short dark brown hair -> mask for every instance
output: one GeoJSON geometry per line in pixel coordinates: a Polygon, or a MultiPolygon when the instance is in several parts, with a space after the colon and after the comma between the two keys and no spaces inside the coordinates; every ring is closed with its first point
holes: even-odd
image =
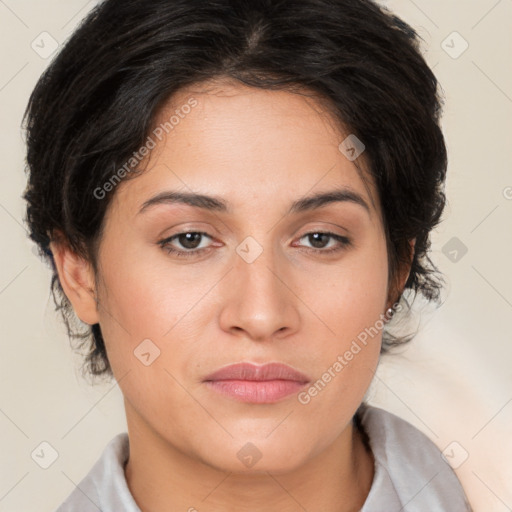
{"type": "MultiPolygon", "coordinates": [[[[26,109],[28,183],[25,195],[30,236],[53,268],[52,291],[57,308],[61,310],[69,332],[86,350],[86,367],[93,375],[112,374],[99,324],[85,327],[75,316],[60,284],[49,244],[56,232],[62,232],[71,248],[95,264],[105,214],[114,190],[100,201],[94,193],[143,145],[161,108],[173,94],[191,84],[224,77],[263,89],[308,90],[329,102],[333,117],[365,144],[364,158],[378,191],[383,210],[391,279],[402,264],[410,264],[410,240],[416,241],[410,274],[404,288],[437,301],[443,280],[428,255],[431,230],[438,224],[445,204],[443,189],[447,164],[446,146],[439,124],[442,103],[437,80],[421,55],[417,33],[392,13],[369,0],[107,0],[100,3],[86,17],[38,81],[26,109]]],[[[407,340],[383,333],[383,350],[407,340]]]]}

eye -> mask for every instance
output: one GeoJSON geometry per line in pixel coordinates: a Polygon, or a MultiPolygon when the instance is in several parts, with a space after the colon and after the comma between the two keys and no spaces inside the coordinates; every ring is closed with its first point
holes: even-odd
{"type": "Polygon", "coordinates": [[[329,232],[311,232],[302,236],[299,240],[306,239],[313,245],[305,248],[310,249],[315,252],[330,253],[340,251],[351,244],[350,240],[344,236],[329,232]],[[329,245],[330,242],[334,242],[333,243],[329,245]]]}
{"type": "Polygon", "coordinates": [[[211,239],[211,238],[207,233],[201,232],[185,232],[179,233],[158,242],[158,244],[169,254],[173,254],[179,257],[186,257],[196,255],[210,248],[210,246],[201,246],[202,243],[205,237],[211,239]],[[179,246],[174,245],[172,244],[179,244],[179,246]]]}
{"type": "MultiPolygon", "coordinates": [[[[213,245],[207,245],[204,243],[206,238],[212,240],[211,236],[204,232],[199,232],[190,231],[175,234],[158,242],[159,245],[169,254],[179,257],[189,257],[196,256],[211,249],[213,245]]],[[[310,247],[299,245],[299,247],[304,247],[306,250],[324,254],[340,251],[351,244],[350,240],[344,236],[329,232],[322,232],[319,231],[307,233],[298,240],[306,239],[311,245],[310,247]]]]}

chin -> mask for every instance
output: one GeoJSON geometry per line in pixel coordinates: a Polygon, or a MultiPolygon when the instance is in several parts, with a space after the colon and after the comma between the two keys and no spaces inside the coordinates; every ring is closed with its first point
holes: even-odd
{"type": "Polygon", "coordinates": [[[270,473],[275,474],[283,474],[294,471],[306,461],[309,453],[303,443],[289,443],[290,437],[287,443],[277,438],[273,443],[264,439],[258,440],[257,438],[253,440],[231,440],[229,444],[220,444],[214,451],[210,447],[201,457],[206,464],[218,470],[240,474],[254,475],[270,473]],[[297,451],[297,445],[302,446],[302,451],[297,451]]]}

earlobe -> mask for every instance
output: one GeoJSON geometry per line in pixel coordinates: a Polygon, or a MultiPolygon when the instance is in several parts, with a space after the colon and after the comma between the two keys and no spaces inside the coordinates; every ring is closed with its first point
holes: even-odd
{"type": "Polygon", "coordinates": [[[409,241],[410,251],[408,265],[405,267],[401,277],[400,286],[400,292],[402,293],[409,277],[411,270],[412,263],[414,258],[415,251],[415,247],[416,239],[413,239],[409,241]]]}
{"type": "Polygon", "coordinates": [[[410,250],[408,264],[404,265],[396,281],[395,296],[393,301],[393,297],[388,298],[390,299],[389,307],[391,307],[397,302],[398,302],[403,292],[408,279],[410,275],[412,263],[414,258],[415,251],[415,247],[416,239],[409,240],[410,250]]]}
{"type": "Polygon", "coordinates": [[[71,250],[65,242],[61,242],[51,241],[50,246],[53,256],[62,288],[67,298],[69,299],[76,314],[83,322],[91,325],[99,323],[94,274],[94,270],[89,262],[71,250]]]}

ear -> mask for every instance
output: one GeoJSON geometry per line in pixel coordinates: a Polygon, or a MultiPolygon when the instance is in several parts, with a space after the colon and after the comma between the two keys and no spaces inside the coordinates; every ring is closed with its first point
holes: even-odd
{"type": "Polygon", "coordinates": [[[389,302],[388,307],[392,307],[394,303],[398,301],[399,298],[403,292],[405,285],[409,277],[414,256],[415,252],[415,248],[416,238],[409,241],[410,250],[408,264],[403,264],[403,265],[395,279],[395,284],[391,291],[390,295],[388,298],[389,302]]]}
{"type": "Polygon", "coordinates": [[[77,316],[84,322],[91,325],[99,323],[99,319],[96,296],[94,272],[91,264],[71,250],[65,242],[60,240],[51,242],[50,246],[58,274],[60,283],[66,296],[70,301],[77,316]]]}

